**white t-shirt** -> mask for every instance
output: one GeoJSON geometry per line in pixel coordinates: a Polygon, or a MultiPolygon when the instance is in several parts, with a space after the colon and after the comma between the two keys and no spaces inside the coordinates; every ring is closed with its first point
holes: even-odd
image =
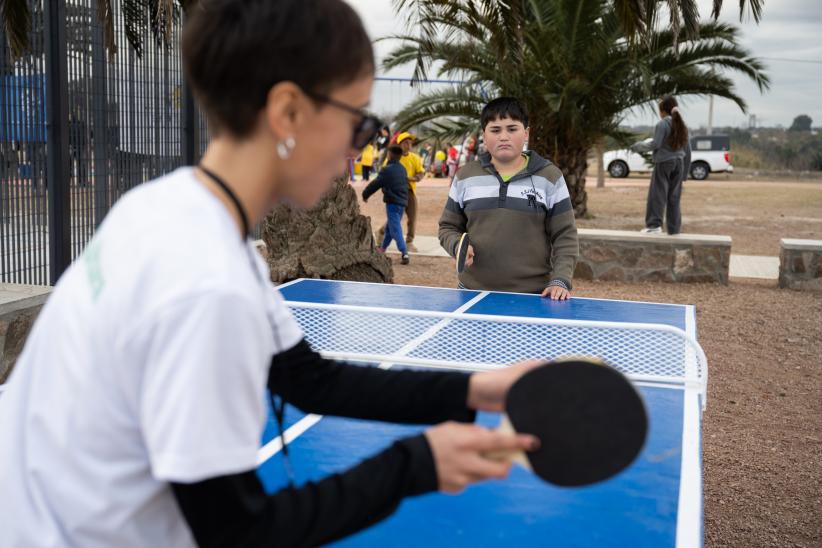
{"type": "Polygon", "coordinates": [[[130,191],[114,207],[81,257],[63,275],[37,320],[0,403],[0,544],[3,548],[60,546],[155,547],[195,545],[167,481],[190,482],[254,469],[266,414],[265,389],[271,356],[294,346],[304,336],[270,281],[267,268],[250,241],[243,242],[227,209],[195,179],[189,167],[130,191]]]}

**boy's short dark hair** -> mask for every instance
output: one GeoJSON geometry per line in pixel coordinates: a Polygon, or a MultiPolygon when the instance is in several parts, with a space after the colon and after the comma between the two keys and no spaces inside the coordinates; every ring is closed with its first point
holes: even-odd
{"type": "Polygon", "coordinates": [[[271,88],[279,82],[292,81],[309,94],[326,94],[335,88],[352,82],[375,71],[372,45],[359,17],[344,0],[201,0],[189,13],[182,40],[182,54],[187,78],[208,116],[213,133],[226,129],[237,137],[245,136],[250,132],[271,88]]]}
{"type": "Polygon", "coordinates": [[[483,131],[489,122],[501,119],[506,118],[522,122],[523,126],[528,128],[528,115],[525,106],[517,99],[513,97],[499,97],[486,104],[481,113],[480,121],[483,131]]]}
{"type": "Polygon", "coordinates": [[[404,152],[401,146],[395,144],[388,147],[389,157],[391,159],[398,159],[403,156],[404,152]]]}

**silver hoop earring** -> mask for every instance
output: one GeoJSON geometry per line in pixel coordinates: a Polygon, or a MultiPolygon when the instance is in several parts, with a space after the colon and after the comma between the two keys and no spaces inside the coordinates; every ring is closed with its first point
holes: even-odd
{"type": "Polygon", "coordinates": [[[288,137],[284,141],[277,143],[277,152],[279,157],[283,160],[285,160],[289,158],[296,144],[293,137],[288,137]]]}

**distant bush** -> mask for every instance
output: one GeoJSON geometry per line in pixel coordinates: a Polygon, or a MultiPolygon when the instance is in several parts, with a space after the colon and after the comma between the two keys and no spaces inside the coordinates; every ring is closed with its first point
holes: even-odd
{"type": "Polygon", "coordinates": [[[771,170],[816,171],[822,171],[822,134],[815,134],[809,132],[786,131],[779,129],[756,129],[752,130],[732,130],[728,132],[731,137],[732,163],[737,167],[771,170]]]}
{"type": "Polygon", "coordinates": [[[755,169],[764,169],[762,156],[756,149],[744,144],[735,144],[732,140],[732,153],[731,162],[735,167],[755,169]]]}

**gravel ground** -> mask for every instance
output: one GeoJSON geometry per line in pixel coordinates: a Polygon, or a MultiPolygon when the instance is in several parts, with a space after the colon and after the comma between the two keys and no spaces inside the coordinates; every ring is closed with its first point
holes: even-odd
{"type": "MultiPolygon", "coordinates": [[[[699,339],[707,355],[710,369],[707,409],[703,417],[703,448],[705,535],[706,546],[782,546],[822,547],[822,294],[777,289],[775,282],[735,281],[728,286],[693,284],[626,284],[578,281],[574,296],[691,304],[696,305],[699,339]]],[[[451,259],[414,256],[409,266],[400,266],[397,255],[389,254],[395,261],[395,283],[454,288],[456,280],[451,259]]]]}

